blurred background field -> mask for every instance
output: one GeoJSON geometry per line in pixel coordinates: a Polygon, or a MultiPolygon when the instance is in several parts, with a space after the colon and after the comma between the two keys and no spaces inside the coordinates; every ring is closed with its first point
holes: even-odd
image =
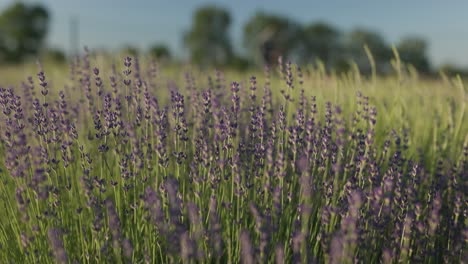
{"type": "Polygon", "coordinates": [[[265,64],[276,64],[279,56],[298,64],[315,64],[320,61],[327,71],[345,72],[357,65],[363,74],[370,74],[372,69],[368,59],[369,52],[372,53],[376,74],[389,74],[393,71],[390,62],[393,57],[392,47],[396,48],[403,62],[410,64],[423,76],[437,76],[440,70],[450,74],[465,74],[466,54],[463,48],[467,43],[465,27],[466,19],[462,11],[467,5],[462,1],[450,6],[435,1],[424,5],[399,1],[395,4],[377,3],[365,0],[355,4],[335,2],[320,3],[298,1],[290,4],[272,0],[268,5],[245,1],[234,3],[222,0],[212,2],[200,1],[187,1],[183,6],[173,3],[157,3],[143,1],[136,3],[102,1],[98,3],[86,0],[80,4],[51,1],[20,0],[0,2],[0,61],[2,65],[38,59],[61,62],[83,52],[83,47],[87,46],[94,52],[110,56],[137,55],[156,58],[177,63],[191,63],[205,67],[211,66],[232,68],[238,70],[261,67],[265,64]],[[112,10],[106,7],[112,3],[116,4],[112,10]],[[118,15],[128,10],[126,18],[118,15]]]}

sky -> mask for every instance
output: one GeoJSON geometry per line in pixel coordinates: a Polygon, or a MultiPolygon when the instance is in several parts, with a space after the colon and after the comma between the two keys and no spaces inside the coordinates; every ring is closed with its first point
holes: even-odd
{"type": "MultiPolygon", "coordinates": [[[[209,4],[213,4],[225,8],[230,12],[232,19],[230,34],[233,44],[241,51],[242,43],[242,27],[256,12],[261,11],[287,16],[303,24],[321,21],[326,22],[347,33],[354,28],[361,27],[380,32],[389,44],[397,44],[402,37],[410,35],[417,35],[427,40],[429,44],[429,56],[434,65],[449,63],[468,68],[468,0],[439,1],[435,0],[393,0],[389,1],[371,0],[302,0],[290,1],[270,0],[266,1],[254,0],[216,0],[211,1],[197,0],[174,0],[170,1],[150,0],[22,0],[27,3],[40,3],[46,6],[51,13],[50,31],[47,41],[49,45],[69,51],[71,47],[70,40],[70,21],[76,17],[79,27],[79,44],[91,48],[117,49],[131,44],[144,50],[157,43],[168,45],[173,53],[184,57],[182,35],[190,28],[193,11],[198,7],[209,4]]],[[[13,3],[18,0],[0,0],[0,10],[13,3]]]]}

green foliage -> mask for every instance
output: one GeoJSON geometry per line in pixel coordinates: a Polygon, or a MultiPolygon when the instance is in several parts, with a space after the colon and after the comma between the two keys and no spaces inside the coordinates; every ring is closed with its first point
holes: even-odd
{"type": "Polygon", "coordinates": [[[127,45],[120,50],[120,54],[122,54],[124,56],[129,56],[134,57],[138,56],[139,52],[139,49],[136,47],[131,45],[127,45]]]}
{"type": "Polygon", "coordinates": [[[42,5],[26,5],[21,2],[16,2],[16,3],[7,8],[0,16],[0,62],[18,62],[29,56],[37,55],[41,48],[47,32],[48,31],[49,15],[47,10],[42,5]]]}
{"type": "Polygon", "coordinates": [[[171,57],[171,53],[168,47],[164,45],[153,45],[149,50],[150,55],[155,58],[158,59],[170,59],[171,57]]]}
{"type": "Polygon", "coordinates": [[[420,37],[412,36],[407,37],[402,39],[399,43],[397,47],[399,53],[402,61],[409,64],[413,65],[419,72],[424,73],[429,73],[430,69],[430,65],[427,53],[427,49],[428,45],[426,41],[420,37]]]}
{"type": "Polygon", "coordinates": [[[66,56],[64,52],[62,50],[58,49],[49,48],[42,53],[42,58],[46,59],[47,60],[51,60],[52,62],[59,63],[64,63],[66,60],[66,56]]]}
{"type": "Polygon", "coordinates": [[[249,60],[243,57],[239,56],[233,56],[232,60],[231,60],[229,65],[232,69],[243,72],[251,67],[251,64],[249,60]]]}
{"type": "Polygon", "coordinates": [[[350,32],[347,37],[346,42],[346,49],[351,60],[355,61],[363,73],[371,73],[371,65],[369,64],[369,60],[364,47],[367,46],[373,56],[377,69],[382,73],[388,72],[389,67],[388,63],[392,56],[392,52],[390,47],[386,43],[383,37],[379,33],[367,30],[362,28],[358,28],[350,32]]]}
{"type": "Polygon", "coordinates": [[[297,52],[302,48],[302,28],[300,24],[285,17],[258,12],[244,25],[244,44],[247,49],[250,56],[254,59],[257,64],[267,64],[271,65],[277,63],[279,57],[282,56],[292,58],[300,56],[297,52]]]}
{"type": "MultiPolygon", "coordinates": [[[[250,57],[257,65],[266,64],[276,64],[279,55],[300,64],[314,63],[320,61],[328,71],[344,72],[350,69],[350,61],[354,62],[362,73],[369,74],[374,70],[378,73],[388,74],[391,69],[389,62],[392,55],[391,49],[379,33],[362,28],[357,28],[348,33],[344,34],[332,26],[324,22],[317,22],[304,26],[285,17],[260,12],[254,15],[244,26],[244,43],[250,57]]],[[[409,36],[401,41],[398,47],[403,61],[414,66],[419,72],[426,73],[430,72],[430,62],[426,55],[427,45],[423,38],[409,36]]]]}
{"type": "Polygon", "coordinates": [[[451,64],[443,64],[445,65],[441,65],[438,69],[438,72],[440,72],[450,76],[454,76],[459,75],[465,77],[465,78],[468,77],[468,69],[464,68],[451,64]]]}
{"type": "Polygon", "coordinates": [[[342,36],[340,32],[329,24],[322,22],[317,22],[309,25],[304,28],[303,35],[306,45],[306,51],[305,51],[308,62],[312,62],[318,59],[320,60],[328,66],[334,66],[340,58],[339,55],[343,53],[343,49],[342,36]]]}
{"type": "Polygon", "coordinates": [[[231,18],[228,11],[222,8],[215,6],[208,6],[197,9],[194,14],[192,24],[192,28],[184,34],[183,38],[185,47],[189,50],[191,62],[204,66],[211,65],[220,66],[228,64],[233,55],[233,53],[230,38],[229,40],[228,30],[231,23],[231,18]]]}

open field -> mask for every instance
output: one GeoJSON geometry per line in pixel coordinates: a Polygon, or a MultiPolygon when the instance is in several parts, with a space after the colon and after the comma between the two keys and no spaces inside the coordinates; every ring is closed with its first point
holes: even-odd
{"type": "Polygon", "coordinates": [[[43,69],[35,65],[0,68],[0,135],[0,262],[5,263],[169,263],[176,262],[243,263],[350,263],[356,260],[365,263],[442,263],[459,263],[467,259],[468,222],[467,215],[468,142],[467,89],[461,79],[444,76],[430,80],[422,78],[395,60],[395,74],[385,77],[363,76],[356,70],[344,75],[328,75],[319,67],[299,68],[288,63],[261,71],[243,73],[202,70],[187,66],[167,66],[128,58],[112,61],[86,56],[70,66],[44,64],[43,69]]]}

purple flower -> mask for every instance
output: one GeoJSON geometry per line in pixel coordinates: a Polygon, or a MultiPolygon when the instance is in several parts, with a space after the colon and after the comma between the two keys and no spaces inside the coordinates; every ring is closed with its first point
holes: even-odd
{"type": "Polygon", "coordinates": [[[54,228],[49,228],[48,233],[49,242],[55,257],[55,260],[59,263],[68,263],[68,259],[61,236],[61,232],[58,229],[54,228]]]}
{"type": "Polygon", "coordinates": [[[120,248],[121,238],[121,231],[120,220],[113,202],[109,199],[107,199],[105,203],[106,205],[108,217],[108,223],[110,231],[111,231],[113,243],[114,248],[120,248]]]}
{"type": "Polygon", "coordinates": [[[248,231],[244,230],[241,230],[240,234],[240,238],[241,254],[241,259],[242,263],[247,264],[253,264],[254,262],[254,249],[249,236],[248,231]]]}

